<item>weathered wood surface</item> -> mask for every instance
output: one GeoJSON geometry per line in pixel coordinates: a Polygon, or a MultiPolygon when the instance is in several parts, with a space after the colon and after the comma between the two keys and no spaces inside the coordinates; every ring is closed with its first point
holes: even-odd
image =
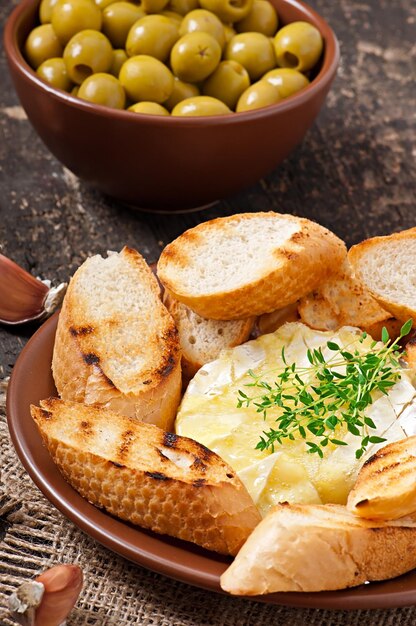
{"type": "MultiPolygon", "coordinates": [[[[206,219],[236,212],[274,209],[312,218],[331,228],[350,245],[370,235],[382,234],[416,225],[415,195],[416,187],[415,147],[416,73],[416,4],[411,0],[338,0],[315,0],[311,3],[330,23],[340,39],[342,57],[338,76],[319,119],[303,143],[286,162],[255,186],[236,196],[224,200],[208,210],[180,216],[150,215],[131,211],[80,182],[51,156],[34,132],[20,107],[9,77],[3,51],[0,58],[0,237],[2,251],[34,274],[60,281],[66,280],[87,255],[120,248],[125,244],[138,248],[149,261],[155,261],[162,247],[186,228],[206,219]]],[[[27,338],[34,330],[33,326],[16,330],[0,329],[0,374],[9,372],[27,338]]],[[[3,0],[0,4],[0,22],[2,26],[17,0],[3,0]]]]}

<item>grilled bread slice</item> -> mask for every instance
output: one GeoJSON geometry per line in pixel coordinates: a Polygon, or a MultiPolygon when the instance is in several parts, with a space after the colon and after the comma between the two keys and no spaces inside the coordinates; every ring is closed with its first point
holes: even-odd
{"type": "Polygon", "coordinates": [[[409,517],[389,522],[365,520],[356,516],[340,505],[290,505],[286,503],[276,506],[255,529],[231,565],[221,577],[221,587],[232,594],[252,595],[286,591],[310,592],[340,589],[355,586],[368,581],[382,580],[398,576],[416,567],[416,520],[409,517]]]}
{"type": "Polygon", "coordinates": [[[259,212],[240,214],[208,221],[185,232],[163,250],[159,260],[157,270],[160,280],[176,299],[182,302],[204,317],[210,319],[239,319],[273,311],[292,303],[315,288],[343,262],[346,252],[344,243],[324,227],[306,219],[284,214],[259,212]]]}
{"type": "Polygon", "coordinates": [[[361,517],[384,520],[392,520],[416,513],[416,435],[384,446],[366,461],[360,471],[356,482],[348,497],[347,508],[353,513],[361,517]]]}
{"type": "Polygon", "coordinates": [[[260,520],[260,515],[247,491],[234,472],[220,457],[195,441],[166,432],[155,426],[116,414],[109,410],[51,398],[40,402],[40,407],[31,406],[31,414],[38,427],[44,442],[54,461],[67,481],[88,501],[118,517],[153,531],[186,540],[220,553],[234,555],[260,520]]]}
{"type": "Polygon", "coordinates": [[[112,253],[106,259],[98,255],[90,258],[77,270],[70,283],[59,318],[52,363],[53,376],[59,394],[63,399],[109,407],[119,412],[157,425],[168,430],[172,425],[180,399],[181,389],[180,348],[174,321],[160,299],[160,290],[157,280],[139,253],[126,247],[119,254],[112,253]]]}
{"type": "Polygon", "coordinates": [[[330,277],[309,294],[300,300],[298,309],[302,321],[310,327],[319,330],[336,330],[344,326],[357,326],[378,341],[381,337],[382,328],[386,326],[391,337],[395,337],[399,334],[401,325],[391,314],[381,307],[357,278],[353,275],[351,267],[347,260],[338,273],[330,277]]]}
{"type": "Polygon", "coordinates": [[[416,227],[388,236],[372,238],[352,247],[348,254],[349,260],[357,276],[380,305],[401,321],[407,321],[410,317],[416,322],[416,292],[415,288],[416,272],[414,261],[416,257],[416,227]]]}
{"type": "Polygon", "coordinates": [[[248,318],[241,320],[222,321],[218,320],[210,320],[203,318],[186,306],[173,298],[166,290],[163,301],[175,321],[179,336],[179,340],[182,353],[182,371],[185,379],[190,379],[205,364],[217,358],[221,350],[239,345],[248,339],[254,324],[255,318],[248,318]]]}

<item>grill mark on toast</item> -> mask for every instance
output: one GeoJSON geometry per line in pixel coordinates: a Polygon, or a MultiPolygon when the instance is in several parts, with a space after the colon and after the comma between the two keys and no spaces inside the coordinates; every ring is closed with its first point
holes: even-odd
{"type": "Polygon", "coordinates": [[[170,432],[164,431],[163,436],[163,445],[168,448],[175,448],[178,440],[178,436],[175,434],[170,432]]]}
{"type": "MultiPolygon", "coordinates": [[[[374,454],[368,459],[367,459],[363,465],[363,467],[367,467],[382,459],[384,459],[390,455],[395,453],[393,452],[395,451],[391,451],[383,449],[374,454]]],[[[393,467],[399,463],[393,463],[391,467],[393,467]]],[[[385,468],[390,467],[390,466],[386,466],[387,467],[385,468]]],[[[385,467],[383,470],[384,471],[385,467]]]]}
{"type": "Polygon", "coordinates": [[[207,466],[199,457],[195,457],[195,460],[191,467],[193,468],[191,469],[197,470],[202,472],[206,472],[207,468],[207,466]]]}
{"type": "Polygon", "coordinates": [[[192,483],[194,487],[199,488],[197,487],[201,487],[205,485],[206,481],[204,478],[201,478],[197,479],[192,483]]]}
{"type": "Polygon", "coordinates": [[[205,462],[209,462],[214,454],[214,452],[202,444],[201,444],[197,442],[197,445],[202,458],[205,462]]]}
{"type": "Polygon", "coordinates": [[[129,449],[134,440],[134,432],[131,430],[126,430],[121,436],[121,443],[118,450],[118,457],[119,457],[123,460],[127,455],[129,451],[129,449]]]}
{"type": "Polygon", "coordinates": [[[97,365],[100,361],[100,357],[94,353],[90,352],[92,353],[83,353],[82,355],[83,359],[87,365],[97,365]]]}
{"type": "Polygon", "coordinates": [[[155,374],[162,379],[170,374],[177,364],[179,360],[179,335],[175,324],[172,318],[172,322],[169,327],[165,330],[161,336],[161,339],[164,344],[165,348],[161,364],[155,371],[155,374]]]}
{"type": "Polygon", "coordinates": [[[176,359],[171,355],[170,354],[168,358],[166,364],[156,370],[156,373],[162,378],[167,376],[172,371],[176,364],[176,359]]]}
{"type": "Polygon", "coordinates": [[[146,471],[145,474],[151,478],[155,479],[156,480],[167,481],[171,480],[171,478],[160,472],[154,472],[146,471]]]}
{"type": "Polygon", "coordinates": [[[70,334],[74,337],[81,336],[83,336],[94,333],[94,328],[91,326],[83,326],[79,327],[71,326],[69,329],[70,334]]]}
{"type": "Polygon", "coordinates": [[[405,460],[404,460],[400,462],[395,462],[388,465],[383,466],[380,468],[376,469],[377,474],[378,473],[382,473],[388,471],[389,471],[402,464],[405,463],[405,460]]]}

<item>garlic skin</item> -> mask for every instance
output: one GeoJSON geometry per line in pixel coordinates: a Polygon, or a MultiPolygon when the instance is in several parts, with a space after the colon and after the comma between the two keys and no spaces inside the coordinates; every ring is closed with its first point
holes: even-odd
{"type": "Polygon", "coordinates": [[[18,623],[24,626],[35,626],[35,621],[36,609],[40,606],[44,593],[44,584],[35,581],[22,584],[15,593],[10,596],[8,604],[10,610],[18,623]]]}
{"type": "Polygon", "coordinates": [[[83,575],[79,567],[75,565],[58,565],[44,572],[33,581],[23,584],[9,599],[9,608],[17,622],[23,626],[63,626],[67,617],[76,603],[83,584],[83,575]]]}
{"type": "Polygon", "coordinates": [[[52,289],[49,281],[42,281],[35,278],[14,262],[0,253],[0,323],[14,325],[34,320],[40,320],[51,314],[55,308],[59,306],[65,294],[67,285],[63,283],[52,289]]]}

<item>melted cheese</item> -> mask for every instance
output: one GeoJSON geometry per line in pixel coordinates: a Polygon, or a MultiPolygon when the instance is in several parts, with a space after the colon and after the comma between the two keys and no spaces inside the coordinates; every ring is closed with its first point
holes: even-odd
{"type": "MultiPolygon", "coordinates": [[[[195,439],[216,452],[237,472],[263,515],[276,503],[286,501],[293,503],[345,503],[358,471],[364,461],[385,443],[371,445],[363,458],[358,461],[354,455],[361,439],[339,429],[335,436],[344,440],[348,446],[327,445],[323,460],[315,454],[308,454],[305,442],[300,438],[276,445],[274,450],[261,451],[255,449],[261,435],[275,425],[277,408],[268,411],[266,421],[253,405],[237,409],[237,391],[242,390],[251,396],[262,391],[244,386],[252,381],[247,372],[251,369],[269,383],[273,383],[276,372],[283,367],[281,351],[284,345],[286,363],[296,362],[298,366],[308,367],[307,349],[321,347],[325,356],[332,355],[325,344],[330,340],[350,349],[368,350],[371,338],[359,343],[360,330],[351,328],[343,328],[335,332],[315,332],[301,323],[290,323],[269,334],[232,349],[225,350],[217,360],[202,367],[190,383],[182,401],[176,420],[176,433],[195,439]]],[[[389,441],[396,441],[416,432],[416,404],[415,389],[408,373],[404,370],[400,379],[386,396],[381,394],[373,396],[373,403],[366,412],[377,426],[370,434],[384,437],[389,441]]]]}

